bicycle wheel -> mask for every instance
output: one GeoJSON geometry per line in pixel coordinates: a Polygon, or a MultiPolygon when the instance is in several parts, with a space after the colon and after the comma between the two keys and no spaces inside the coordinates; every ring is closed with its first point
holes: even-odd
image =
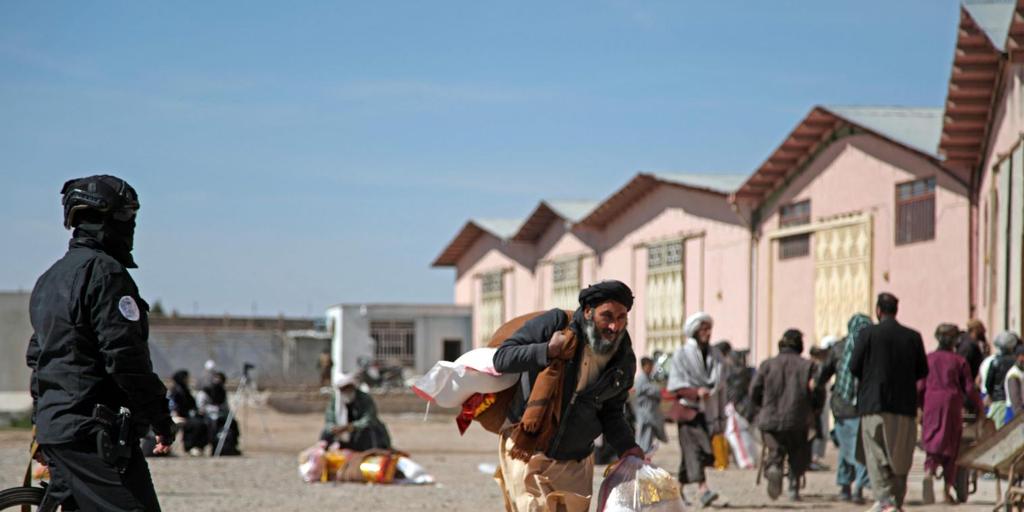
{"type": "Polygon", "coordinates": [[[38,487],[16,487],[0,491],[0,510],[38,510],[38,507],[42,502],[45,493],[45,489],[38,487]]]}

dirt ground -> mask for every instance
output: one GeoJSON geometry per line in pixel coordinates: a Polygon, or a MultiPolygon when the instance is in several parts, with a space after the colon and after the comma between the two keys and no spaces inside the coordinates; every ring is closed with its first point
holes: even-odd
{"type": "MultiPolygon", "coordinates": [[[[183,456],[149,460],[164,511],[213,512],[252,510],[279,511],[347,510],[388,511],[502,511],[501,497],[493,479],[478,466],[496,464],[496,437],[475,425],[461,439],[453,422],[448,418],[410,414],[385,416],[396,447],[407,451],[437,479],[436,486],[370,486],[350,484],[304,484],[297,474],[297,453],[315,442],[321,427],[321,414],[284,415],[269,409],[249,408],[243,419],[243,457],[218,459],[183,456]]],[[[834,472],[809,473],[803,501],[795,504],[783,498],[773,503],[766,498],[763,485],[756,488],[754,470],[709,471],[710,485],[728,498],[730,510],[819,510],[842,511],[865,510],[868,506],[853,506],[835,501],[834,472]]],[[[0,488],[18,485],[27,461],[28,431],[0,431],[0,488]]],[[[981,481],[980,488],[968,504],[957,506],[956,510],[990,510],[994,504],[995,482],[981,481]]],[[[910,477],[909,510],[949,510],[948,506],[920,506],[921,454],[910,477]]],[[[674,473],[680,459],[673,432],[669,443],[656,453],[654,462],[674,473]]],[[[595,489],[599,487],[603,466],[595,471],[595,489]]],[[[834,467],[835,450],[831,448],[827,461],[834,467]]]]}

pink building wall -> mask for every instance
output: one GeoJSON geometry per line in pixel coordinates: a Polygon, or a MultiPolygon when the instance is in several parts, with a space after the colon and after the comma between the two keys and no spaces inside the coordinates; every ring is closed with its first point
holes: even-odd
{"type": "Polygon", "coordinates": [[[532,267],[534,259],[534,249],[531,245],[516,242],[504,241],[491,234],[484,233],[459,260],[456,269],[455,296],[454,300],[456,305],[468,305],[473,307],[473,335],[474,343],[479,342],[481,334],[477,331],[481,323],[479,317],[481,297],[481,275],[497,271],[504,271],[504,320],[508,320],[525,312],[533,310],[535,285],[532,267]]]}
{"type": "MultiPolygon", "coordinates": [[[[990,331],[990,339],[998,332],[1011,327],[1006,324],[1003,312],[1006,307],[1007,298],[998,293],[998,288],[1004,286],[1007,278],[1005,274],[1006,254],[1004,249],[1006,242],[1006,233],[998,229],[993,232],[997,219],[993,217],[992,193],[998,187],[993,169],[1020,142],[1024,128],[1022,96],[1021,86],[1024,81],[1024,66],[1017,64],[1006,65],[1002,81],[1003,87],[998,93],[987,143],[987,151],[984,157],[978,184],[977,219],[977,241],[974,273],[976,282],[974,302],[976,310],[975,317],[982,320],[990,331]]],[[[1016,212],[1020,215],[1022,198],[1015,196],[1016,212]]]]}
{"type": "Polygon", "coordinates": [[[646,293],[646,254],[643,244],[686,237],[684,276],[685,317],[701,308],[715,318],[714,340],[729,339],[736,348],[747,348],[749,336],[749,319],[746,313],[749,299],[749,277],[747,261],[750,235],[722,195],[662,184],[641,200],[624,211],[604,229],[598,279],[618,279],[629,284],[639,299],[630,314],[630,331],[637,354],[647,354],[644,297],[646,293]]]}
{"type": "MultiPolygon", "coordinates": [[[[966,187],[921,155],[873,135],[861,134],[843,138],[823,150],[777,197],[765,211],[758,248],[757,307],[757,360],[763,359],[776,352],[775,344],[788,327],[800,328],[805,334],[814,332],[814,245],[808,256],[779,261],[776,244],[769,243],[767,234],[779,228],[779,206],[810,199],[812,222],[860,212],[871,215],[873,238],[871,273],[871,306],[877,293],[887,290],[900,298],[899,321],[920,331],[929,347],[934,345],[932,333],[939,322],[965,323],[968,312],[968,203],[966,187]],[[898,183],[932,176],[936,177],[935,236],[932,240],[896,246],[895,241],[895,187],[898,183]]],[[[873,316],[873,310],[863,312],[873,316]]]]}

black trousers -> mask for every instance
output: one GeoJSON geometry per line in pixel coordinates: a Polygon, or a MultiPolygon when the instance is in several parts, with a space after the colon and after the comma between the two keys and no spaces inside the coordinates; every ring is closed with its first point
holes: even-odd
{"type": "Polygon", "coordinates": [[[807,471],[811,458],[811,444],[808,438],[808,429],[799,429],[801,430],[762,431],[762,436],[767,452],[765,463],[766,467],[776,466],[781,469],[784,462],[788,459],[790,470],[790,482],[796,482],[807,471]]]}
{"type": "Polygon", "coordinates": [[[84,441],[75,443],[40,446],[48,463],[51,479],[47,492],[47,497],[62,504],[64,510],[81,510],[87,512],[104,512],[125,511],[160,512],[160,507],[147,463],[137,443],[133,445],[132,453],[123,473],[103,460],[97,452],[96,444],[84,441]]]}

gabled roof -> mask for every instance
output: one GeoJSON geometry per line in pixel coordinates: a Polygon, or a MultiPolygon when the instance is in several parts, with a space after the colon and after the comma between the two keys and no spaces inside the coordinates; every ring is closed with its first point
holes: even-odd
{"type": "Polygon", "coordinates": [[[734,185],[742,182],[743,176],[728,174],[675,174],[665,173],[661,174],[639,173],[621,188],[603,201],[586,216],[579,224],[597,228],[603,228],[620,213],[651,192],[659,186],[665,185],[714,194],[727,197],[734,185]]]}
{"type": "Polygon", "coordinates": [[[522,223],[521,219],[495,218],[484,218],[482,219],[472,219],[467,222],[455,237],[445,248],[432,264],[434,267],[455,266],[463,254],[483,235],[489,234],[503,241],[509,240],[518,230],[522,223]]]}
{"type": "Polygon", "coordinates": [[[979,164],[983,156],[1000,71],[1001,53],[1011,29],[1008,22],[1001,32],[991,32],[1002,26],[1001,16],[1005,8],[1004,2],[972,2],[963,4],[961,9],[956,46],[945,108],[945,113],[939,152],[944,157],[946,166],[963,174],[971,173],[979,164]],[[975,18],[975,14],[984,19],[988,29],[984,28],[975,18]]]}
{"type": "Polygon", "coordinates": [[[996,49],[1004,51],[1017,0],[964,0],[962,5],[981,29],[996,49]]]}
{"type": "Polygon", "coordinates": [[[942,127],[942,110],[933,108],[861,106],[817,106],[794,128],[783,142],[730,198],[731,202],[743,202],[759,203],[784,184],[787,178],[797,172],[803,164],[815,155],[818,149],[830,142],[837,129],[846,126],[851,126],[890,141],[920,154],[938,164],[937,149],[942,127]]]}
{"type": "Polygon", "coordinates": [[[512,240],[526,242],[532,242],[538,240],[553,222],[560,221],[575,224],[598,205],[598,201],[584,200],[542,200],[535,210],[523,221],[517,232],[512,236],[512,240]]]}

